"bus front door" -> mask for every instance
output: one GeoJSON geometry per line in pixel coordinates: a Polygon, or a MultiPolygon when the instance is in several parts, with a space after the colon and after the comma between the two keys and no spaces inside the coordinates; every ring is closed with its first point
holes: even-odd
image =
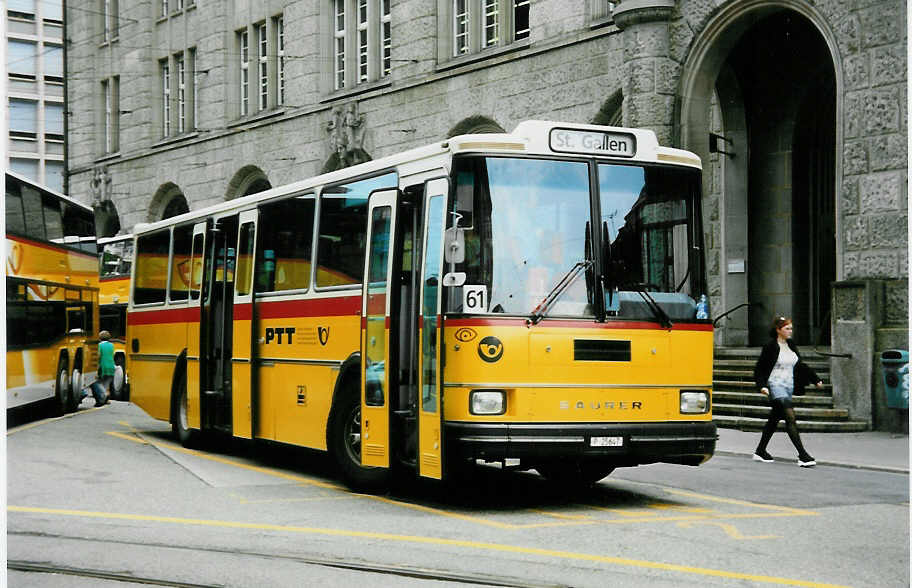
{"type": "Polygon", "coordinates": [[[190,297],[188,303],[188,310],[190,314],[188,318],[186,370],[187,390],[187,415],[189,427],[196,429],[201,427],[201,344],[201,304],[204,282],[205,239],[207,230],[207,222],[194,224],[191,253],[190,272],[190,297]]]}
{"type": "Polygon", "coordinates": [[[219,218],[209,233],[206,257],[207,280],[201,314],[201,402],[202,428],[218,430],[232,434],[232,374],[234,281],[236,257],[235,248],[238,235],[238,216],[219,218]]]}
{"type": "Polygon", "coordinates": [[[376,190],[369,197],[367,237],[361,319],[361,461],[363,466],[390,467],[390,416],[392,403],[391,394],[398,389],[398,340],[399,290],[397,282],[393,278],[395,269],[398,265],[395,253],[397,213],[400,195],[397,189],[376,190]]]}
{"type": "Polygon", "coordinates": [[[443,250],[446,202],[449,184],[447,178],[427,181],[425,189],[425,211],[420,293],[420,310],[419,329],[420,345],[418,369],[420,397],[418,411],[418,474],[423,477],[443,479],[442,450],[443,443],[441,377],[442,322],[441,297],[443,282],[443,250]]]}

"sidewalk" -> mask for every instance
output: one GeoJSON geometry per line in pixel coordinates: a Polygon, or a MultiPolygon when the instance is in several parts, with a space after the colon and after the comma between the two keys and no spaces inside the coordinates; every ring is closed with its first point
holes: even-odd
{"type": "MultiPolygon", "coordinates": [[[[801,433],[803,444],[819,465],[829,465],[903,473],[909,474],[909,439],[907,435],[870,431],[858,433],[801,433]]],[[[746,432],[733,429],[719,428],[716,454],[743,456],[749,460],[760,438],[760,432],[746,432]]],[[[796,452],[786,432],[778,430],[773,436],[767,450],[775,459],[794,463],[797,458],[796,452]]]]}

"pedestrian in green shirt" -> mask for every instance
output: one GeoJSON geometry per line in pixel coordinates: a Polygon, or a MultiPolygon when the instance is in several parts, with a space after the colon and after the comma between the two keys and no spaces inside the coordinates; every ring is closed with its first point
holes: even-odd
{"type": "Polygon", "coordinates": [[[92,388],[94,397],[96,402],[95,407],[102,406],[108,402],[109,392],[115,371],[114,350],[114,345],[109,341],[111,334],[106,330],[102,330],[99,334],[99,356],[98,379],[96,383],[92,388]]]}

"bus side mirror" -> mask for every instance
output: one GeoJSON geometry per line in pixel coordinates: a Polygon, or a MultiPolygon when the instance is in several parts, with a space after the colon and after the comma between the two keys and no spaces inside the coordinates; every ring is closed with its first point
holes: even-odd
{"type": "Polygon", "coordinates": [[[140,346],[139,341],[137,338],[133,338],[131,344],[132,352],[136,353],[139,352],[140,346]]]}
{"type": "Polygon", "coordinates": [[[465,244],[464,229],[457,227],[451,227],[445,231],[445,240],[444,247],[445,261],[452,264],[463,263],[465,256],[465,244]]]}

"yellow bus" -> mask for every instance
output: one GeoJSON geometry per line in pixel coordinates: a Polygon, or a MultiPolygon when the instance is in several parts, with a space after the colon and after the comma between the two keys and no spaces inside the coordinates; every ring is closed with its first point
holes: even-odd
{"type": "Polygon", "coordinates": [[[133,254],[133,234],[98,239],[99,271],[99,281],[100,329],[110,331],[114,348],[115,373],[112,381],[110,393],[112,398],[118,400],[129,400],[129,378],[127,372],[125,339],[126,331],[127,304],[130,290],[130,276],[133,254]]]}
{"type": "Polygon", "coordinates": [[[40,403],[49,403],[57,414],[75,411],[81,400],[80,390],[96,379],[98,331],[98,271],[93,212],[91,208],[39,185],[13,172],[5,171],[6,273],[6,394],[7,410],[40,403]]]}
{"type": "Polygon", "coordinates": [[[132,400],[154,418],[171,421],[174,435],[187,444],[208,431],[329,451],[351,487],[381,489],[402,465],[424,478],[444,479],[474,460],[537,471],[548,479],[591,484],[619,467],[659,462],[697,465],[712,457],[717,433],[711,417],[712,324],[708,316],[702,242],[700,158],[688,152],[660,146],[652,131],[526,120],[511,133],[460,136],[134,229],[136,239],[128,324],[132,400]]]}

